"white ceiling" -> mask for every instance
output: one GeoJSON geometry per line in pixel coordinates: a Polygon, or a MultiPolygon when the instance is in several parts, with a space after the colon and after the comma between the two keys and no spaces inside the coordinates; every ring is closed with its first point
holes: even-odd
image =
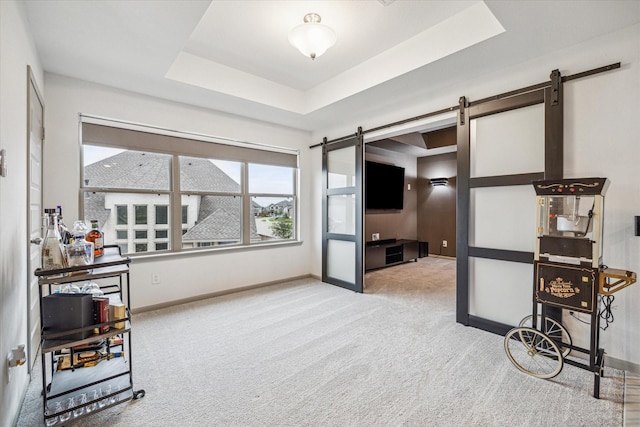
{"type": "Polygon", "coordinates": [[[640,1],[522,1],[518,0],[424,1],[395,0],[321,1],[213,0],[45,1],[25,0],[27,15],[42,62],[46,71],[159,97],[311,131],[346,123],[356,126],[364,114],[371,114],[380,103],[380,97],[389,94],[405,103],[425,95],[426,89],[417,85],[415,81],[428,81],[443,88],[466,78],[465,73],[456,73],[446,64],[470,64],[478,72],[490,72],[640,22],[640,1]],[[287,43],[287,32],[302,22],[302,17],[309,12],[320,13],[323,23],[337,31],[337,44],[313,62],[287,43]]]}

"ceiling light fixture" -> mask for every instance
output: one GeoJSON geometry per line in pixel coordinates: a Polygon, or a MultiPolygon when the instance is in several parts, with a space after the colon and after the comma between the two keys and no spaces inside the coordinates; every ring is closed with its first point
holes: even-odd
{"type": "Polygon", "coordinates": [[[325,51],[336,43],[336,33],[329,27],[320,23],[321,19],[320,15],[313,13],[309,13],[304,16],[304,23],[295,27],[289,32],[288,39],[291,45],[295,47],[304,55],[314,60],[317,57],[321,56],[325,51]]]}

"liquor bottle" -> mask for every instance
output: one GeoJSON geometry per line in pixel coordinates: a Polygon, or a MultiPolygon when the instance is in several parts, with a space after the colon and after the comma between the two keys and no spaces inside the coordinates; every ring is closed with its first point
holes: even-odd
{"type": "MultiPolygon", "coordinates": [[[[75,221],[72,229],[73,233],[72,243],[66,245],[65,247],[68,265],[70,267],[76,266],[91,265],[94,261],[94,243],[85,241],[85,236],[89,230],[84,221],[75,221]]],[[[83,271],[79,271],[78,273],[83,273],[83,271]]]]}
{"type": "Polygon", "coordinates": [[[62,245],[67,245],[71,243],[73,239],[73,236],[65,224],[63,220],[62,211],[62,206],[58,205],[55,212],[56,212],[58,219],[58,228],[62,241],[62,245]]]}
{"type": "Polygon", "coordinates": [[[99,229],[97,220],[91,220],[91,230],[87,234],[85,238],[86,242],[93,242],[94,246],[94,255],[96,258],[103,255],[104,235],[99,229]]]}
{"type": "Polygon", "coordinates": [[[42,270],[48,270],[67,268],[66,260],[61,242],[61,237],[58,230],[57,215],[54,209],[45,209],[45,216],[47,224],[47,228],[44,241],[42,247],[42,270]]]}

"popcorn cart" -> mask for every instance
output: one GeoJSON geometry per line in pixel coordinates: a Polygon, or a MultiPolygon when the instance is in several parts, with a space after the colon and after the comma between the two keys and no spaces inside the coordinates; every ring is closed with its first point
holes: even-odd
{"type": "Polygon", "coordinates": [[[521,371],[539,378],[551,378],[559,374],[565,363],[593,372],[594,376],[594,397],[599,398],[600,378],[603,374],[604,350],[599,346],[600,322],[603,317],[608,324],[613,320],[609,317],[614,293],[636,282],[636,273],[608,267],[602,264],[602,250],[604,197],[609,185],[608,178],[581,178],[537,181],[533,183],[537,196],[537,235],[534,260],[533,312],[505,335],[504,345],[508,358],[521,371]],[[590,320],[590,348],[583,348],[573,345],[570,334],[562,324],[562,315],[588,313],[590,320]],[[571,352],[585,354],[586,359],[567,358],[571,352]]]}

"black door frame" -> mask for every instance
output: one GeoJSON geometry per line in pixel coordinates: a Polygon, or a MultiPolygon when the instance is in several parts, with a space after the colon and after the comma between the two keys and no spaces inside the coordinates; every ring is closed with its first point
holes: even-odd
{"type": "Polygon", "coordinates": [[[483,100],[475,103],[469,103],[464,96],[460,98],[458,114],[457,149],[457,234],[456,307],[456,320],[460,323],[503,335],[507,333],[513,326],[469,314],[470,301],[469,280],[469,257],[533,264],[534,254],[529,252],[469,246],[470,192],[472,188],[526,185],[530,185],[533,180],[563,178],[563,100],[562,81],[559,70],[554,70],[551,74],[551,85],[533,90],[517,93],[498,99],[483,100]],[[544,103],[545,130],[544,135],[544,172],[470,178],[470,121],[478,118],[539,104],[544,103]]]}
{"type": "Polygon", "coordinates": [[[363,247],[363,223],[364,219],[363,200],[363,166],[364,150],[362,129],[358,127],[358,132],[354,135],[342,139],[329,142],[325,140],[322,146],[322,179],[323,185],[322,198],[322,281],[331,284],[360,293],[363,293],[363,265],[364,252],[363,247]],[[353,283],[329,276],[327,266],[328,240],[335,240],[351,242],[355,242],[355,282],[353,283]],[[335,150],[347,148],[348,147],[355,146],[355,186],[328,189],[328,176],[327,161],[328,153],[335,150]],[[355,195],[355,231],[353,235],[333,233],[328,232],[328,197],[341,195],[355,195]]]}

